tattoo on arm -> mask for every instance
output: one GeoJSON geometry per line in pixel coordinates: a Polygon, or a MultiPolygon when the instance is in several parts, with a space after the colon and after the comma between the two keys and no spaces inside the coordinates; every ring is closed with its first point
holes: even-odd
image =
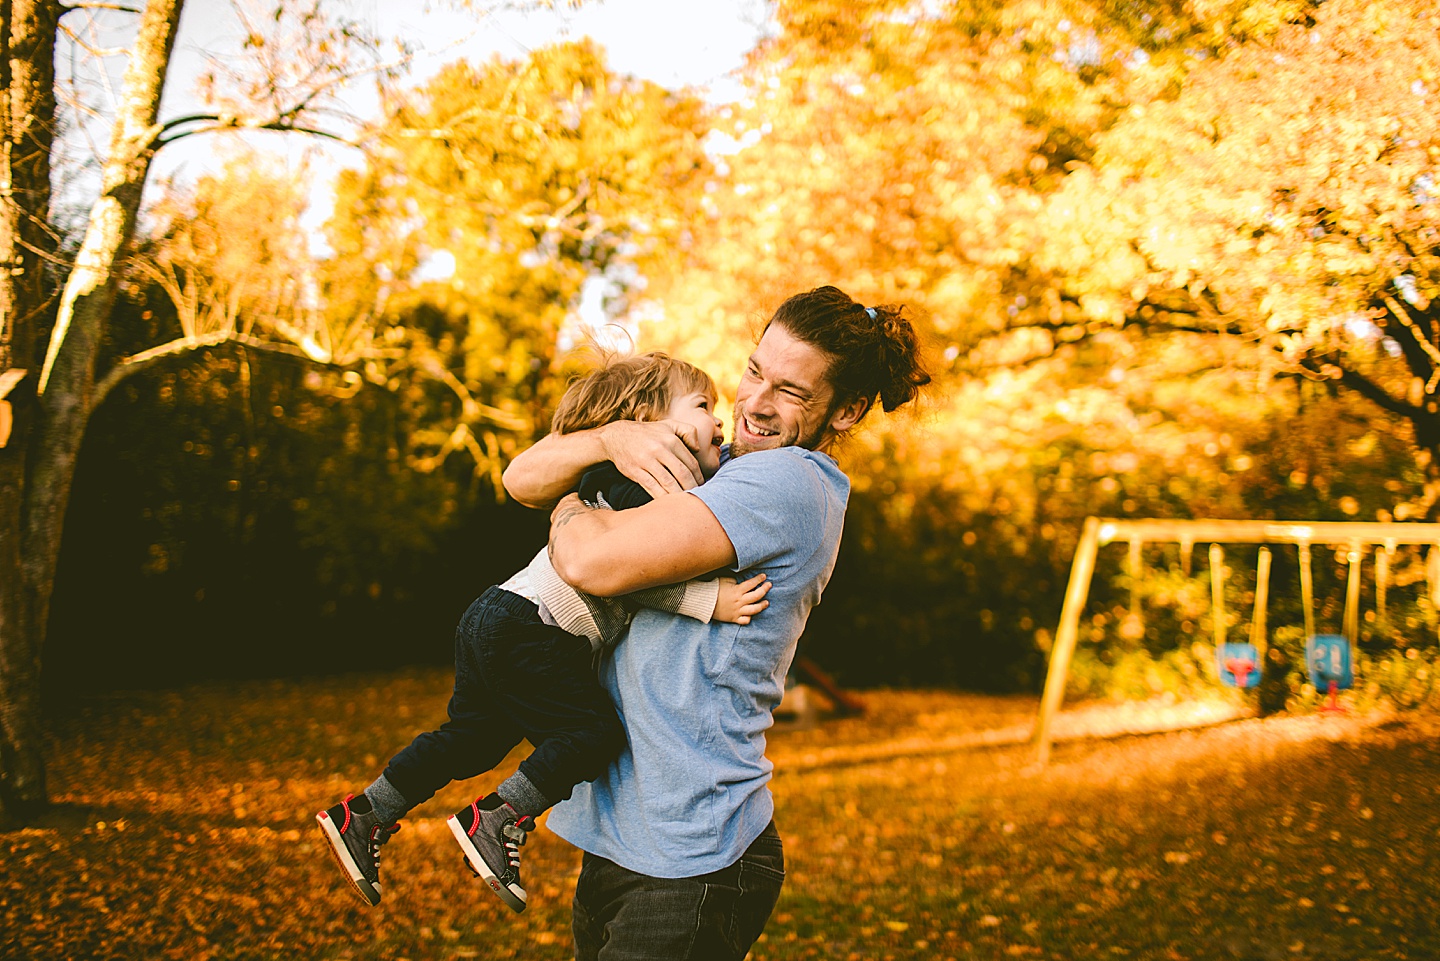
{"type": "Polygon", "coordinates": [[[588,513],[590,509],[582,505],[574,505],[558,512],[552,519],[552,538],[553,532],[566,525],[576,517],[584,513],[588,513]]]}
{"type": "Polygon", "coordinates": [[[552,516],[550,534],[547,546],[548,555],[553,565],[554,559],[555,533],[579,516],[589,512],[592,508],[587,507],[582,503],[577,503],[567,507],[560,509],[552,516]]]}

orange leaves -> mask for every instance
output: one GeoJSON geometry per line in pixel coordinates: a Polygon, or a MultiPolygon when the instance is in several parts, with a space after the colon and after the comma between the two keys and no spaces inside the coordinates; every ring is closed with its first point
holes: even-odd
{"type": "MultiPolygon", "coordinates": [[[[977,958],[1184,958],[1219,961],[1303,942],[1301,957],[1390,957],[1403,935],[1411,957],[1432,956],[1440,946],[1427,921],[1438,907],[1433,890],[1417,884],[1439,823],[1440,748],[1434,720],[1423,716],[1251,720],[1171,734],[1099,739],[1132,713],[1074,709],[1067,720],[1092,737],[1060,741],[1051,768],[1030,768],[1028,736],[1035,700],[926,691],[872,691],[866,716],[770,733],[778,823],[786,844],[788,882],[752,961],[977,958]]],[[[511,958],[557,961],[572,956],[568,911],[579,855],[541,826],[524,849],[530,908],[520,917],[506,911],[459,866],[442,815],[510,773],[518,755],[491,775],[449,789],[418,810],[384,853],[385,902],[372,912],[355,905],[308,825],[314,808],[374,776],[366,755],[384,756],[416,732],[414,717],[430,717],[449,689],[448,673],[429,669],[398,675],[208,687],[173,693],[134,695],[66,722],[54,743],[53,789],[62,806],[35,826],[0,832],[0,955],[37,959],[194,957],[511,958]],[[347,713],[346,705],[384,704],[382,710],[347,713]],[[326,736],[327,719],[347,718],[326,736]]]]}

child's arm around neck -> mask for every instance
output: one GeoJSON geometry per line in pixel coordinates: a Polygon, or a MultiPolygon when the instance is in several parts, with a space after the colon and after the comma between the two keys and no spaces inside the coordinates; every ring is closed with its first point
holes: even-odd
{"type": "Polygon", "coordinates": [[[698,461],[683,437],[689,426],[667,420],[654,422],[618,421],[590,430],[548,435],[517,456],[503,474],[504,487],[512,498],[523,505],[536,508],[550,507],[567,493],[575,489],[586,468],[611,460],[624,475],[636,481],[653,497],[689,489],[703,480],[698,461]]]}

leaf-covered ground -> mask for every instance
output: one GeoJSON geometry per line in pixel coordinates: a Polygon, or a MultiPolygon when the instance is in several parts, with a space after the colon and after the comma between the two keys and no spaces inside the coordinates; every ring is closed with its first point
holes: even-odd
{"type": "MultiPolygon", "coordinates": [[[[1049,767],[1037,770],[1025,742],[1036,702],[941,693],[869,693],[866,716],[776,731],[771,738],[780,829],[786,841],[789,881],[754,959],[1428,959],[1440,957],[1440,739],[1440,720],[1426,715],[1317,716],[1231,722],[1169,733],[1061,740],[1049,767]]],[[[513,770],[518,754],[490,776],[448,789],[416,812],[384,852],[385,902],[367,911],[351,895],[318,841],[313,812],[363,785],[408,737],[442,718],[450,677],[443,671],[205,687],[106,698],[54,731],[50,771],[56,810],[41,823],[0,831],[0,958],[569,958],[569,899],[579,855],[541,827],[524,850],[530,909],[515,917],[468,874],[443,818],[513,770]]],[[[1134,707],[1070,711],[1062,731],[1095,733],[1206,717],[1205,710],[1159,712],[1134,707]]]]}

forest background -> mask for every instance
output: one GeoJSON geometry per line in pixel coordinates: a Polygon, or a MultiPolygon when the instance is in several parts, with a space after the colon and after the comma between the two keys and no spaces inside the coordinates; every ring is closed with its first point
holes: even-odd
{"type": "MultiPolygon", "coordinates": [[[[864,304],[903,304],[931,346],[936,385],[912,416],[875,415],[838,453],[854,484],[839,564],[800,648],[845,685],[949,686],[994,692],[1037,691],[1084,516],[1433,519],[1440,493],[1440,119],[1440,15],[1425,0],[872,0],[783,0],[738,77],[744,95],[727,105],[614,73],[589,41],[539,48],[526,58],[452,63],[420,85],[383,70],[382,117],[346,132],[364,160],[340,177],[321,245],[304,223],[310,187],[254,137],[226,148],[226,164],[186,185],[151,181],[99,352],[101,396],[83,435],[55,578],[42,678],[53,711],[94,690],[211,678],[359,670],[448,660],[455,618],[481,589],[520,568],[543,540],[546,517],[504,501],[498,478],[509,457],[541,436],[568,377],[587,363],[586,341],[669,351],[707,367],[727,396],[766,315],[786,294],[833,282],[864,304]]],[[[1146,548],[1147,576],[1132,585],[1117,553],[1102,553],[1072,691],[1140,695],[1208,685],[1208,574],[1161,546],[1146,548]]],[[[1361,646],[1371,660],[1432,660],[1436,625],[1420,555],[1399,557],[1387,618],[1375,618],[1369,577],[1361,646]]],[[[301,7],[324,16],[323,1],[258,18],[241,57],[205,77],[201,94],[226,118],[301,7]]],[[[1279,649],[1293,651],[1301,622],[1294,556],[1277,550],[1271,614],[1279,649]]],[[[1338,630],[1344,567],[1326,553],[1316,572],[1321,624],[1338,630]]],[[[1230,611],[1254,598],[1254,556],[1231,551],[1230,611]]],[[[60,284],[81,241],[57,216],[51,275],[60,284]]],[[[340,23],[335,43],[360,40],[340,23]]]]}

